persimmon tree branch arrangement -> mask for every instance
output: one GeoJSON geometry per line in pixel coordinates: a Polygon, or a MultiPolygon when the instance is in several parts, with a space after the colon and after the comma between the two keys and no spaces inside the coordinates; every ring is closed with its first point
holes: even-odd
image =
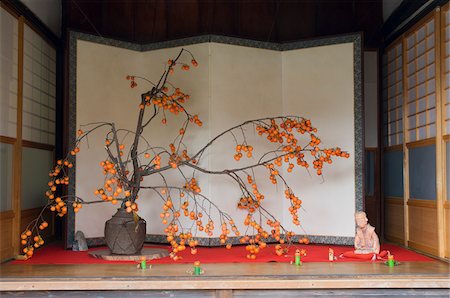
{"type": "Polygon", "coordinates": [[[75,148],[63,159],[58,161],[50,173],[49,190],[45,193],[49,201],[37,219],[31,222],[21,236],[24,258],[31,257],[35,249],[44,244],[39,232],[48,226],[41,215],[47,207],[61,217],[67,214],[69,207],[78,212],[84,205],[105,202],[117,204],[138,219],[139,201],[144,199],[138,197],[142,189],[152,190],[162,201],[161,220],[165,227],[164,231],[172,248],[171,257],[176,261],[179,257],[177,253],[189,248],[192,254],[197,253],[198,237],[213,235],[213,231],[219,226],[221,244],[231,249],[231,236],[240,237],[239,242],[247,245],[248,258],[254,259],[260,250],[266,247],[266,242],[275,240],[279,243],[275,248],[278,256],[287,252],[283,244],[290,243],[295,233],[286,229],[263,205],[265,198],[259,187],[264,178],[284,189],[284,196],[290,203],[289,210],[294,224],[300,226],[298,212],[303,202],[294,192],[283,175],[282,167],[287,167],[287,174],[291,173],[295,166],[302,167],[308,170],[312,167],[317,175],[322,175],[322,168],[337,157],[349,158],[349,154],[339,148],[320,148],[321,141],[310,120],[297,116],[278,116],[249,120],[225,130],[211,139],[197,151],[190,152],[185,142],[185,136],[192,126],[203,126],[199,116],[190,113],[186,106],[190,96],[171,84],[169,79],[176,70],[188,71],[192,67],[197,67],[198,63],[188,50],[182,49],[175,58],[169,60],[159,80],[155,83],[144,78],[135,76],[127,76],[132,89],[137,86],[137,80],[151,84],[151,89],[141,95],[138,106],[139,110],[135,131],[116,128],[114,123],[91,123],[78,130],[75,148]],[[95,190],[96,200],[88,200],[77,196],[61,195],[60,187],[69,185],[69,170],[73,167],[75,155],[80,151],[80,143],[85,141],[92,132],[106,128],[105,143],[106,158],[99,163],[104,175],[104,183],[95,190]],[[247,213],[244,221],[245,231],[239,231],[235,222],[227,212],[214,203],[200,188],[199,174],[228,177],[240,191],[240,196],[236,198],[237,207],[247,213]],[[208,150],[227,135],[234,140],[235,152],[231,152],[237,164],[229,168],[216,170],[205,167],[202,162],[208,150]],[[170,114],[184,119],[177,135],[168,147],[152,144],[143,135],[144,130],[152,123],[168,124],[167,116],[170,114]],[[254,131],[273,145],[273,149],[257,154],[247,137],[248,131],[254,131]],[[184,181],[179,185],[174,185],[166,178],[170,171],[184,181]],[[161,185],[145,184],[148,177],[158,177],[161,185]],[[267,177],[260,177],[261,171],[256,168],[262,168],[267,177]],[[247,164],[238,163],[242,159],[248,159],[247,164]],[[190,63],[182,62],[186,55],[190,63]],[[127,148],[126,139],[130,142],[127,148]],[[190,222],[189,227],[184,222],[190,222]]]}

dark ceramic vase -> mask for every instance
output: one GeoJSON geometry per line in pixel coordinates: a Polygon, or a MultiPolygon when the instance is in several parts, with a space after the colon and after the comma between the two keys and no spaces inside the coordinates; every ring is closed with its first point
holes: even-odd
{"type": "Polygon", "coordinates": [[[136,223],[133,217],[133,213],[128,213],[125,209],[121,208],[112,216],[112,218],[105,223],[105,237],[106,243],[112,254],[129,255],[139,254],[144,244],[146,233],[146,221],[141,218],[136,223]]]}

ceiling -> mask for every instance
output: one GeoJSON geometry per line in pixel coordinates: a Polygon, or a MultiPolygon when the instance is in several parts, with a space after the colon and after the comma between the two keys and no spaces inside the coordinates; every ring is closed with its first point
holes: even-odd
{"type": "Polygon", "coordinates": [[[239,1],[221,0],[82,0],[63,1],[63,27],[69,29],[137,43],[150,43],[208,34],[222,35],[256,40],[282,43],[291,41],[363,31],[365,48],[377,48],[381,45],[382,8],[382,0],[243,0],[239,1]]]}

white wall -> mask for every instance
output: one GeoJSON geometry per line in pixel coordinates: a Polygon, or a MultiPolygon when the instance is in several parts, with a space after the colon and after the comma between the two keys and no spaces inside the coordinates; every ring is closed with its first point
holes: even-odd
{"type": "Polygon", "coordinates": [[[62,9],[61,0],[19,0],[24,4],[54,33],[59,37],[61,36],[61,31],[62,9]]]}
{"type": "MultiPolygon", "coordinates": [[[[338,145],[350,152],[351,159],[336,160],[332,167],[325,168],[325,181],[300,169],[287,175],[292,187],[304,202],[300,217],[304,230],[294,228],[297,233],[314,235],[353,236],[354,226],[355,197],[353,91],[353,43],[283,52],[212,43],[186,46],[194,55],[201,65],[188,73],[178,73],[171,77],[171,82],[191,95],[191,100],[186,105],[192,114],[199,114],[204,124],[202,128],[192,127],[188,133],[185,141],[192,153],[197,150],[212,137],[225,129],[249,119],[284,114],[294,114],[311,118],[326,146],[338,145]]],[[[140,94],[151,87],[140,81],[137,89],[130,89],[124,77],[128,74],[135,74],[154,80],[158,79],[163,69],[163,63],[178,52],[180,48],[174,48],[140,53],[78,40],[77,65],[77,125],[98,121],[115,121],[118,127],[134,130],[140,94]]],[[[98,162],[106,157],[103,149],[104,133],[99,133],[89,138],[89,151],[86,143],[77,157],[76,184],[76,195],[93,200],[93,191],[104,183],[98,162]]],[[[241,232],[246,230],[240,222],[245,213],[235,208],[240,194],[227,177],[198,175],[198,180],[204,194],[234,217],[241,232]]],[[[84,232],[87,237],[103,237],[104,222],[111,217],[116,207],[110,204],[84,206],[76,217],[76,229],[84,232]]],[[[267,178],[266,170],[255,171],[260,178],[260,189],[266,195],[265,206],[287,226],[291,226],[291,219],[286,212],[288,202],[282,194],[284,187],[274,187],[267,178]]],[[[209,169],[218,170],[242,165],[251,161],[244,159],[237,164],[233,158],[235,146],[231,137],[219,142],[208,151],[201,165],[209,169]]],[[[162,234],[163,226],[158,218],[163,202],[152,193],[143,191],[138,201],[140,208],[139,214],[148,221],[147,234],[162,234]]],[[[181,124],[180,117],[168,116],[168,125],[162,127],[159,120],[144,133],[153,145],[160,144],[167,147],[176,135],[181,124]]],[[[255,154],[273,147],[249,128],[248,140],[255,148],[255,154]]],[[[182,183],[180,176],[168,174],[167,178],[173,183],[182,183]]],[[[145,184],[162,185],[160,179],[151,177],[145,184]]],[[[217,221],[217,213],[212,216],[217,221]]]]}

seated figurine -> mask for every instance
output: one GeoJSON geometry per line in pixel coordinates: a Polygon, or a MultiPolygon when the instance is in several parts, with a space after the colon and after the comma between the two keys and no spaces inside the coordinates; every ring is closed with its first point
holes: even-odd
{"type": "Polygon", "coordinates": [[[365,212],[360,211],[355,213],[356,231],[355,235],[354,246],[355,250],[343,253],[340,257],[358,258],[359,259],[374,260],[382,258],[386,256],[387,252],[385,251],[380,252],[380,245],[378,236],[375,232],[375,228],[368,224],[368,220],[365,212]]]}
{"type": "Polygon", "coordinates": [[[380,250],[379,238],[375,232],[375,228],[371,226],[368,222],[368,220],[365,212],[360,211],[355,213],[355,221],[357,226],[354,244],[356,254],[365,254],[374,253],[379,254],[380,250]]]}

